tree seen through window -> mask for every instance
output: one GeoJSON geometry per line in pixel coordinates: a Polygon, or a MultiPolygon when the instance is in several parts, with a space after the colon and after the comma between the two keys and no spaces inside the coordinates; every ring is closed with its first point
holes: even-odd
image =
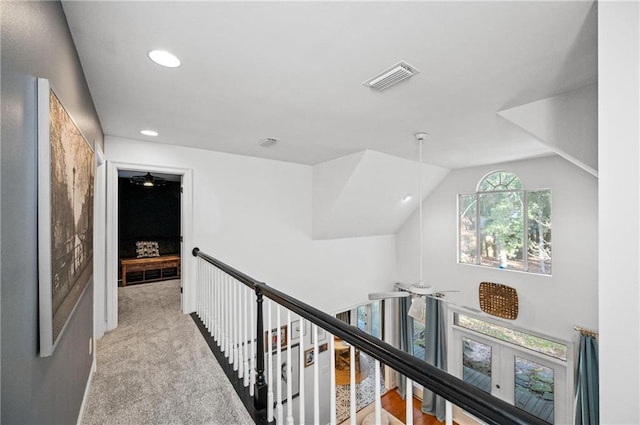
{"type": "Polygon", "coordinates": [[[502,171],[496,171],[484,177],[480,182],[475,193],[459,195],[459,262],[551,275],[551,190],[523,190],[520,179],[514,174],[502,171]]]}

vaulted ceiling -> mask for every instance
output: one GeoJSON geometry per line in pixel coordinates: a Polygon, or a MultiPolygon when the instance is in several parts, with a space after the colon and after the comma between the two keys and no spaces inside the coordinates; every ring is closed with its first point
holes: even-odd
{"type": "Polygon", "coordinates": [[[591,85],[597,82],[596,4],[590,1],[435,2],[63,2],[63,6],[105,134],[314,165],[367,149],[407,159],[416,159],[415,131],[429,131],[429,141],[425,146],[424,161],[444,168],[458,168],[552,154],[553,150],[531,134],[496,113],[591,85]],[[419,69],[420,73],[381,93],[365,86],[361,82],[402,60],[419,69]],[[146,54],[153,49],[166,49],[181,58],[182,66],[172,69],[160,67],[149,60],[146,54]],[[280,141],[267,149],[257,144],[268,136],[280,141]],[[159,131],[154,139],[138,133],[146,127],[159,131]]]}

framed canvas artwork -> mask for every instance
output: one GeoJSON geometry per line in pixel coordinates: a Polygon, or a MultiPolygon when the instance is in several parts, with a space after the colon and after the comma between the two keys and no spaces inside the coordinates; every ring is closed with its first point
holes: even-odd
{"type": "Polygon", "coordinates": [[[38,79],[38,241],[40,356],[45,357],[52,354],[81,297],[93,276],[93,217],[94,151],[62,104],[47,79],[38,79]]]}

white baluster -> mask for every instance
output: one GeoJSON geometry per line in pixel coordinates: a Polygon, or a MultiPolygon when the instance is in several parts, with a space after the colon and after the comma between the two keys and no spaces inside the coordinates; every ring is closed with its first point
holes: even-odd
{"type": "Polygon", "coordinates": [[[329,335],[329,339],[330,373],[330,425],[336,425],[336,382],[335,373],[336,369],[335,360],[335,339],[333,335],[329,335]]]}
{"type": "Polygon", "coordinates": [[[223,272],[222,275],[222,282],[220,302],[220,341],[222,344],[222,352],[224,353],[225,357],[229,357],[229,353],[227,350],[227,274],[223,272]]]}
{"type": "Polygon", "coordinates": [[[221,299],[222,307],[221,315],[222,321],[221,327],[222,333],[222,352],[224,353],[225,357],[229,357],[229,350],[227,349],[229,346],[229,335],[227,332],[228,321],[227,318],[227,307],[229,303],[227,296],[227,291],[229,282],[229,278],[226,273],[222,273],[222,295],[221,299]]]}
{"type": "Polygon", "coordinates": [[[242,341],[241,340],[242,332],[241,334],[242,318],[242,298],[241,300],[242,291],[241,291],[243,284],[236,280],[235,282],[237,295],[236,299],[236,303],[234,307],[236,312],[236,335],[235,340],[236,354],[236,358],[233,360],[236,361],[235,368],[238,372],[238,377],[240,380],[243,376],[242,374],[243,370],[242,365],[243,360],[241,348],[242,341]]]}
{"type": "Polygon", "coordinates": [[[228,355],[226,349],[227,348],[226,337],[226,285],[227,277],[225,273],[221,271],[220,281],[221,279],[220,296],[220,338],[221,350],[227,357],[228,355]]]}
{"type": "Polygon", "coordinates": [[[229,363],[233,363],[233,348],[231,344],[233,328],[233,320],[230,319],[233,315],[233,279],[231,276],[227,276],[227,284],[226,286],[227,296],[225,312],[225,320],[227,323],[226,329],[227,328],[225,340],[227,343],[227,357],[229,363]]]}
{"type": "Polygon", "coordinates": [[[381,412],[382,408],[381,404],[380,383],[380,363],[376,358],[375,363],[375,423],[378,424],[382,423],[381,416],[381,412]]]}
{"type": "Polygon", "coordinates": [[[200,284],[200,277],[201,265],[200,260],[198,257],[196,260],[197,267],[196,268],[196,288],[195,286],[196,292],[196,302],[195,306],[197,315],[200,316],[199,312],[198,303],[200,284]]]}
{"type": "Polygon", "coordinates": [[[207,284],[206,279],[206,269],[203,269],[203,273],[201,276],[200,287],[200,291],[198,295],[198,308],[200,312],[201,319],[206,329],[207,326],[207,320],[206,297],[206,288],[207,284]]]}
{"type": "Polygon", "coordinates": [[[197,298],[196,303],[196,312],[198,316],[202,319],[202,313],[200,307],[201,290],[202,284],[201,275],[202,263],[200,258],[198,258],[198,267],[196,285],[196,294],[197,298]]]}
{"type": "Polygon", "coordinates": [[[219,348],[220,344],[220,310],[219,306],[220,294],[220,285],[221,287],[220,278],[220,271],[217,267],[213,270],[214,276],[214,292],[215,296],[214,321],[214,338],[219,348]]]}
{"type": "Polygon", "coordinates": [[[445,425],[452,425],[453,423],[452,410],[452,403],[447,400],[445,403],[445,425]]]}
{"type": "Polygon", "coordinates": [[[211,269],[211,278],[213,281],[213,290],[211,294],[212,298],[211,309],[211,318],[212,322],[211,333],[214,341],[218,342],[218,269],[213,267],[211,269]]]}
{"type": "Polygon", "coordinates": [[[201,312],[201,318],[205,327],[208,328],[208,315],[206,302],[207,300],[207,285],[206,272],[206,268],[204,268],[203,271],[201,283],[201,291],[199,295],[199,304],[201,312]]]}
{"type": "Polygon", "coordinates": [[[255,358],[256,360],[256,321],[254,316],[254,312],[256,308],[256,300],[254,297],[254,292],[250,290],[250,336],[251,334],[250,343],[251,348],[250,365],[250,395],[253,397],[255,393],[256,369],[255,358]]]}
{"type": "Polygon", "coordinates": [[[248,349],[248,317],[248,307],[250,295],[249,288],[243,285],[242,290],[243,310],[244,324],[242,330],[242,336],[243,358],[244,360],[242,364],[243,374],[244,379],[243,384],[246,388],[249,384],[250,380],[249,368],[248,349]]]}
{"type": "Polygon", "coordinates": [[[242,349],[243,343],[242,339],[243,335],[242,329],[244,320],[243,309],[244,301],[243,292],[244,284],[238,281],[235,283],[237,284],[238,298],[236,308],[238,320],[237,335],[237,347],[238,357],[237,361],[238,373],[238,378],[243,380],[244,374],[244,355],[242,349]]]}
{"type": "Polygon", "coordinates": [[[212,329],[211,312],[212,312],[211,305],[211,295],[212,283],[210,277],[211,271],[211,267],[207,267],[204,271],[204,279],[206,287],[205,298],[206,320],[206,327],[210,334],[212,333],[212,329]]]}
{"type": "Polygon", "coordinates": [[[230,290],[231,288],[230,309],[230,314],[231,326],[230,330],[231,346],[231,351],[232,355],[229,363],[232,365],[234,371],[237,371],[237,348],[236,344],[237,328],[237,282],[235,278],[231,278],[231,283],[230,290]]]}
{"type": "Polygon", "coordinates": [[[222,271],[216,268],[217,280],[217,297],[216,295],[217,303],[216,310],[217,322],[216,326],[217,330],[217,338],[216,340],[219,348],[222,344],[223,338],[222,317],[223,313],[222,309],[223,289],[223,275],[222,271]]]}
{"type": "Polygon", "coordinates": [[[207,269],[207,278],[209,290],[209,294],[208,298],[209,302],[209,332],[212,337],[214,333],[214,304],[215,300],[214,291],[215,287],[214,274],[214,267],[210,266],[207,269]]]}
{"type": "Polygon", "coordinates": [[[267,414],[268,422],[273,421],[274,414],[273,407],[274,400],[273,387],[274,389],[273,383],[272,350],[271,344],[272,338],[272,304],[271,300],[267,300],[268,317],[267,339],[265,348],[267,352],[267,362],[266,369],[268,370],[267,381],[268,385],[267,394],[267,414]]]}
{"type": "Polygon", "coordinates": [[[287,309],[287,321],[286,328],[288,332],[287,354],[286,371],[286,378],[287,386],[286,390],[287,396],[287,425],[294,425],[293,416],[293,412],[292,407],[293,403],[292,394],[292,373],[291,340],[291,312],[287,309]]]}
{"type": "Polygon", "coordinates": [[[276,353],[276,366],[274,372],[274,377],[277,386],[276,399],[276,423],[279,425],[283,424],[282,390],[281,367],[282,362],[281,355],[281,350],[282,342],[281,338],[282,334],[280,326],[281,326],[281,309],[279,304],[276,304],[276,353]]]}
{"type": "Polygon", "coordinates": [[[406,396],[405,400],[406,406],[406,418],[405,425],[413,425],[413,385],[412,381],[408,378],[406,378],[406,396]]]}
{"type": "Polygon", "coordinates": [[[350,372],[350,425],[356,425],[356,386],[355,349],[354,345],[350,345],[350,366],[349,364],[350,372]]]}
{"type": "Polygon", "coordinates": [[[314,374],[314,424],[320,424],[319,413],[319,377],[318,346],[318,332],[317,325],[313,324],[313,338],[314,342],[313,347],[314,374]]]}
{"type": "Polygon", "coordinates": [[[206,264],[203,262],[201,262],[201,272],[199,278],[199,282],[198,305],[198,309],[200,313],[201,318],[204,322],[206,319],[206,312],[204,308],[204,291],[206,287],[206,281],[205,276],[206,264]]]}
{"type": "Polygon", "coordinates": [[[234,371],[238,371],[238,349],[237,345],[238,319],[238,300],[237,293],[239,282],[235,279],[235,277],[232,281],[232,298],[231,302],[232,318],[232,343],[233,357],[232,362],[234,371]]]}
{"type": "Polygon", "coordinates": [[[301,317],[300,320],[300,333],[299,356],[299,369],[300,367],[299,380],[299,424],[304,425],[306,420],[305,415],[305,376],[304,339],[305,319],[301,317]]]}
{"type": "Polygon", "coordinates": [[[233,326],[234,324],[234,279],[230,276],[228,277],[227,298],[226,305],[227,315],[227,339],[228,361],[229,364],[233,364],[234,358],[235,350],[233,346],[234,330],[233,326]]]}

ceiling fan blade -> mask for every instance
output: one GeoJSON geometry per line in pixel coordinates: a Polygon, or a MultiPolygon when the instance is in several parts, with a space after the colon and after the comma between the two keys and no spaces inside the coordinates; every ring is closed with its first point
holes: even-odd
{"type": "Polygon", "coordinates": [[[398,282],[396,282],[394,286],[399,289],[406,291],[411,291],[412,284],[408,283],[398,282]]]}
{"type": "Polygon", "coordinates": [[[436,291],[432,294],[427,295],[427,297],[434,298],[443,302],[448,303],[456,304],[456,302],[447,298],[445,293],[457,292],[461,292],[458,290],[447,290],[445,291],[436,291]]]}
{"type": "Polygon", "coordinates": [[[374,293],[372,293],[368,294],[368,299],[371,300],[375,300],[393,298],[398,298],[407,297],[411,295],[409,292],[399,291],[394,292],[374,293]]]}

